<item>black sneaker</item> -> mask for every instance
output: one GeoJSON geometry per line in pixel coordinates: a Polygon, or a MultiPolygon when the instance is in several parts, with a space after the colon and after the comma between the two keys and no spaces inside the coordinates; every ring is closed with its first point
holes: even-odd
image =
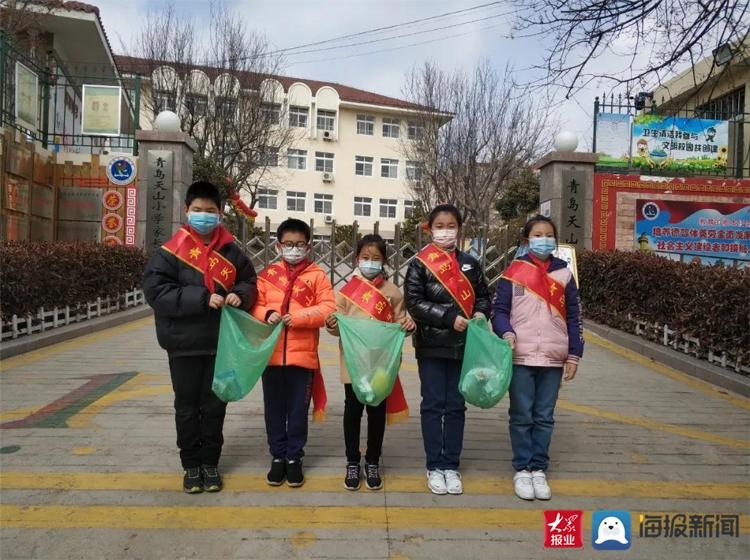
{"type": "Polygon", "coordinates": [[[288,486],[293,487],[301,487],[304,483],[304,477],[301,460],[288,460],[286,464],[286,477],[288,486]]]}
{"type": "Polygon", "coordinates": [[[347,462],[345,481],[344,482],[344,487],[348,490],[355,491],[359,489],[361,484],[361,468],[359,462],[347,462]]]}
{"type": "Polygon", "coordinates": [[[273,459],[270,470],[267,475],[267,484],[273,486],[280,486],[283,482],[286,476],[286,461],[283,459],[273,459]]]}
{"type": "Polygon", "coordinates": [[[201,467],[202,473],[204,490],[208,492],[220,492],[223,486],[223,479],[216,466],[204,465],[201,467]]]}
{"type": "Polygon", "coordinates": [[[183,482],[183,488],[186,493],[193,494],[200,493],[204,490],[202,474],[200,467],[193,467],[185,470],[183,482]]]}
{"type": "Polygon", "coordinates": [[[368,489],[373,490],[377,490],[381,489],[383,485],[381,475],[380,477],[379,465],[376,463],[372,464],[366,464],[366,485],[368,489]]]}

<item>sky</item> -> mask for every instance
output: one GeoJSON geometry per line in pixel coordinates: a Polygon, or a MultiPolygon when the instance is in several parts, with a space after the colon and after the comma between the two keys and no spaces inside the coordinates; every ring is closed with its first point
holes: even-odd
{"type": "MultiPolygon", "coordinates": [[[[521,81],[533,78],[536,74],[528,68],[543,61],[545,45],[537,39],[508,38],[512,19],[508,14],[510,7],[503,3],[416,25],[357,38],[359,32],[486,4],[484,0],[226,0],[227,7],[246,21],[248,29],[264,34],[275,48],[286,48],[349,34],[356,36],[343,42],[354,42],[443,27],[433,32],[347,48],[287,56],[286,74],[297,77],[335,82],[395,97],[402,97],[402,86],[405,76],[411,68],[428,60],[447,70],[472,68],[479,60],[487,59],[500,74],[509,63],[521,81]],[[351,56],[367,52],[365,56],[351,56]]],[[[126,54],[148,11],[167,3],[161,0],[90,0],[97,6],[115,52],[126,54]]],[[[579,149],[589,148],[591,143],[594,96],[601,93],[603,85],[593,85],[573,95],[568,101],[558,98],[554,113],[554,123],[548,131],[550,138],[563,129],[579,135],[579,149]]],[[[193,18],[196,24],[207,20],[210,2],[204,0],[171,0],[177,10],[193,18]]],[[[627,52],[627,45],[622,45],[621,51],[627,52]]]]}

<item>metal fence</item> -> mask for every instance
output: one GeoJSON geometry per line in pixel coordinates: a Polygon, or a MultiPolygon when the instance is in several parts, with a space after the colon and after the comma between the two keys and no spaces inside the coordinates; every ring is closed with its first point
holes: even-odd
{"type": "MultiPolygon", "coordinates": [[[[317,233],[312,245],[311,258],[326,271],[334,288],[347,282],[357,267],[356,251],[357,243],[361,236],[357,222],[346,228],[339,228],[334,220],[326,234],[319,235],[320,227],[316,230],[311,220],[311,229],[317,233]],[[342,229],[348,230],[346,236],[341,233],[342,229]]],[[[479,260],[489,285],[494,286],[503,271],[511,261],[517,248],[518,232],[512,232],[510,226],[506,225],[489,231],[485,228],[480,229],[479,237],[460,239],[461,248],[479,260]]],[[[415,256],[429,241],[429,236],[420,226],[411,231],[404,231],[401,225],[397,223],[392,239],[385,239],[388,251],[386,268],[390,280],[398,286],[402,285],[409,265],[415,256]]],[[[257,235],[248,236],[242,235],[237,241],[259,271],[280,258],[275,248],[275,232],[272,232],[270,219],[266,218],[264,226],[257,235]]],[[[379,228],[377,222],[373,230],[378,233],[379,228]]]]}
{"type": "MultiPolygon", "coordinates": [[[[694,171],[685,170],[675,171],[656,167],[648,171],[649,175],[677,176],[692,175],[702,175],[741,178],[750,176],[750,152],[746,146],[750,129],[750,113],[745,111],[744,88],[695,107],[674,109],[666,105],[648,104],[642,96],[632,96],[612,93],[596,97],[594,103],[593,142],[592,151],[597,152],[597,117],[600,113],[621,114],[635,116],[643,114],[689,118],[724,120],[728,121],[729,127],[728,165],[724,168],[694,171]]],[[[641,169],[629,164],[619,168],[609,166],[603,167],[597,166],[597,170],[618,173],[627,173],[639,171],[641,169]]]]}
{"type": "Polygon", "coordinates": [[[12,315],[8,320],[0,320],[0,340],[4,341],[47,331],[53,329],[89,320],[145,304],[145,298],[142,290],[137,288],[113,298],[98,298],[94,301],[50,309],[39,308],[36,313],[23,316],[12,315]]]}
{"type": "Polygon", "coordinates": [[[53,52],[47,53],[41,58],[33,52],[11,41],[7,35],[0,30],[0,125],[18,131],[30,140],[40,142],[44,148],[59,151],[87,153],[121,152],[137,154],[135,132],[139,127],[140,101],[140,77],[135,77],[126,82],[114,66],[95,65],[85,68],[86,74],[77,74],[70,72],[65,63],[53,52]],[[83,85],[117,86],[121,88],[120,109],[120,134],[83,134],[81,128],[83,113],[83,85]],[[25,112],[31,115],[23,119],[25,112]]]}

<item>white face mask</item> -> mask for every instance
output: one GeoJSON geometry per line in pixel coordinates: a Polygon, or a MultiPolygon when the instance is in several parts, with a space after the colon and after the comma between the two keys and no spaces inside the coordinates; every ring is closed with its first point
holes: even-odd
{"type": "Polygon", "coordinates": [[[444,249],[451,249],[455,247],[458,233],[458,229],[439,229],[437,230],[431,230],[432,239],[435,244],[444,249]]]}
{"type": "Polygon", "coordinates": [[[291,247],[293,248],[282,247],[281,253],[283,260],[292,265],[295,265],[301,262],[307,256],[308,250],[307,248],[303,248],[291,247]]]}

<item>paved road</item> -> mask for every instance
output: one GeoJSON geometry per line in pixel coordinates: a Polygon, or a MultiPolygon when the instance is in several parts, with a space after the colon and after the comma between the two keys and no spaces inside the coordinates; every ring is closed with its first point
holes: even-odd
{"type": "Polygon", "coordinates": [[[152,319],[146,319],[3,361],[0,378],[1,558],[15,558],[311,558],[592,558],[601,553],[591,548],[591,512],[598,509],[630,510],[634,528],[631,550],[612,554],[628,558],[746,558],[750,553],[750,455],[750,401],[661,366],[591,335],[577,380],[561,391],[549,478],[555,495],[551,502],[520,502],[512,492],[506,404],[487,411],[469,409],[462,467],[466,493],[462,496],[436,497],[426,492],[418,414],[418,381],[413,353],[407,349],[402,376],[413,414],[407,423],[388,427],[383,458],[386,480],[384,492],[343,491],[343,391],[338,378],[335,340],[324,335],[321,354],[329,391],[328,420],[312,426],[306,460],[308,481],[302,489],[268,488],[262,480],[268,464],[260,389],[240,403],[229,406],[223,462],[227,486],[222,494],[189,496],[180,492],[181,476],[177,457],[166,355],[156,346],[152,319]],[[640,514],[666,513],[739,514],[741,536],[644,538],[638,536],[640,514]],[[584,550],[542,549],[543,509],[584,509],[584,550]]]}

